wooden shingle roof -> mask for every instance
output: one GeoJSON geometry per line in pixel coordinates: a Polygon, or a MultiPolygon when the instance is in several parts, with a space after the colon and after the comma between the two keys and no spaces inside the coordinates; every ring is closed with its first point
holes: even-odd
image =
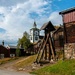
{"type": "Polygon", "coordinates": [[[48,23],[49,22],[45,23],[44,23],[42,27],[41,26],[40,30],[43,30],[47,27],[48,23]]]}
{"type": "Polygon", "coordinates": [[[58,32],[63,32],[64,30],[63,26],[60,26],[59,28],[55,30],[53,34],[54,34],[58,32]]]}
{"type": "Polygon", "coordinates": [[[0,47],[3,47],[7,49],[4,45],[0,45],[0,47]]]}
{"type": "Polygon", "coordinates": [[[51,22],[51,21],[48,22],[43,24],[43,26],[39,29],[41,30],[45,30],[47,28],[51,29],[49,30],[51,31],[55,30],[55,29],[52,23],[51,22]],[[49,27],[50,27],[51,28],[49,28],[49,27]]]}

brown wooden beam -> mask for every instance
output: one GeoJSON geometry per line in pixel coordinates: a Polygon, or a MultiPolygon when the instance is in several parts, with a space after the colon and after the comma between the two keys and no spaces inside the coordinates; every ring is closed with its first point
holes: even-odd
{"type": "Polygon", "coordinates": [[[45,52],[45,60],[47,60],[47,45],[46,43],[45,52]]]}
{"type": "Polygon", "coordinates": [[[51,59],[51,53],[50,44],[48,44],[47,48],[48,50],[48,55],[49,53],[48,58],[49,62],[51,59]]]}
{"type": "Polygon", "coordinates": [[[51,35],[48,36],[50,36],[49,39],[50,47],[53,59],[55,56],[54,51],[52,46],[51,35]]]}
{"type": "Polygon", "coordinates": [[[41,50],[42,49],[45,37],[44,37],[42,41],[41,40],[41,44],[39,48],[37,57],[35,62],[38,62],[38,60],[41,50]]]}
{"type": "Polygon", "coordinates": [[[42,59],[44,50],[48,40],[49,36],[49,34],[48,34],[45,42],[42,49],[43,50],[40,60],[42,59]]]}

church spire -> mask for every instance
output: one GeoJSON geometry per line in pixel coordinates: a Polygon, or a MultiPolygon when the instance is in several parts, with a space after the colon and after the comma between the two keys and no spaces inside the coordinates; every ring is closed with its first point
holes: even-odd
{"type": "Polygon", "coordinates": [[[36,27],[37,26],[35,20],[33,26],[35,29],[36,27]]]}

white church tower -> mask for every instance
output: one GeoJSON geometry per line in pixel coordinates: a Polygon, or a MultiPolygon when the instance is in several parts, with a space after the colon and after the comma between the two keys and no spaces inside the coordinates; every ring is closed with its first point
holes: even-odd
{"type": "Polygon", "coordinates": [[[39,29],[38,29],[35,21],[34,20],[33,28],[30,29],[30,40],[33,44],[34,43],[38,42],[39,38],[39,29]]]}

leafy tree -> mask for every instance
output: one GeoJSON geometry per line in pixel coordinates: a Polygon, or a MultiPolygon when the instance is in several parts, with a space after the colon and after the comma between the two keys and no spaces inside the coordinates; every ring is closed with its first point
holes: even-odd
{"type": "Polygon", "coordinates": [[[21,47],[22,49],[23,45],[22,38],[21,40],[19,37],[17,47],[21,47]]]}
{"type": "Polygon", "coordinates": [[[29,39],[29,35],[26,31],[23,33],[23,37],[24,36],[28,39],[29,39]]]}
{"type": "Polygon", "coordinates": [[[20,47],[17,47],[16,51],[16,55],[18,58],[21,54],[21,52],[19,48],[20,47]]]}
{"type": "Polygon", "coordinates": [[[24,33],[22,38],[18,40],[18,47],[24,48],[26,51],[32,44],[30,41],[28,36],[29,36],[27,32],[26,32],[24,33]]]}

